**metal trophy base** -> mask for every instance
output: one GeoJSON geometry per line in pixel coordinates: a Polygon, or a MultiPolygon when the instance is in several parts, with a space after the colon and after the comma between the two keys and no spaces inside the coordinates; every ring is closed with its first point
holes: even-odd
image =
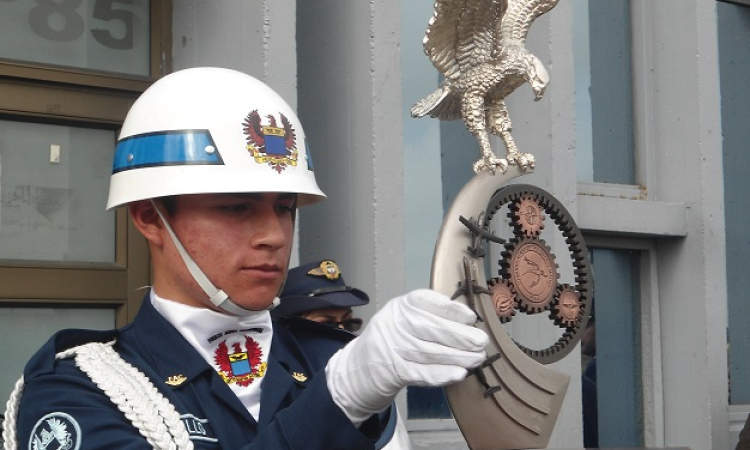
{"type": "Polygon", "coordinates": [[[458,217],[477,220],[481,216],[494,193],[513,179],[522,175],[517,166],[510,166],[505,173],[480,172],[462,188],[446,216],[435,248],[431,279],[432,289],[453,297],[460,285],[466,291],[455,299],[473,308],[483,320],[475,325],[490,335],[490,343],[487,348],[488,362],[461,382],[446,387],[445,391],[455,419],[469,447],[473,450],[537,449],[546,447],[555,425],[570,379],[568,375],[548,368],[523,352],[504,330],[491,301],[481,299],[472,287],[479,289],[487,286],[483,260],[467,249],[476,246],[476,240],[458,217]]]}

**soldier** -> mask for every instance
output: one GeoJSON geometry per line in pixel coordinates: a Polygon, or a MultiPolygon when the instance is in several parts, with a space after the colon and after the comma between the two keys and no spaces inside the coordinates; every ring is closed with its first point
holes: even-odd
{"type": "Polygon", "coordinates": [[[353,317],[353,307],[369,304],[369,297],[365,292],[347,285],[337,263],[331,260],[318,260],[289,270],[286,282],[280,296],[281,304],[270,311],[273,319],[284,317],[300,317],[314,322],[326,324],[351,332],[359,331],[363,323],[362,319],[353,317]]]}
{"type": "Polygon", "coordinates": [[[325,197],[317,186],[302,127],[292,109],[264,83],[237,71],[214,68],[196,68],[175,72],[154,83],[133,105],[123,125],[115,153],[108,208],[127,205],[132,222],[149,244],[153,283],[134,322],[116,331],[65,330],[52,337],[31,359],[8,404],[4,437],[9,448],[66,448],[79,450],[125,448],[284,449],[373,449],[391,438],[393,399],[407,385],[442,385],[458,381],[484,360],[487,335],[472,326],[477,317],[466,307],[430,290],[418,290],[389,301],[372,319],[364,332],[327,360],[306,357],[325,341],[302,342],[304,333],[272,323],[269,310],[276,302],[288,268],[297,208],[321,201],[325,197]]]}

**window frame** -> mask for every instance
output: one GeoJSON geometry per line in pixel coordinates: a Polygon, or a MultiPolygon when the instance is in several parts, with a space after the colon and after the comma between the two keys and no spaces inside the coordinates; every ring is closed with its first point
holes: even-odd
{"type": "MultiPolygon", "coordinates": [[[[140,94],[157,79],[171,71],[172,61],[172,0],[150,0],[151,25],[150,72],[148,77],[124,75],[0,59],[0,119],[7,120],[109,129],[118,132],[130,107],[140,94]]],[[[115,263],[85,263],[18,261],[5,260],[0,262],[0,307],[29,306],[75,306],[110,307],[116,310],[116,326],[123,326],[134,318],[145,293],[139,288],[150,284],[150,265],[146,242],[129,221],[126,208],[118,208],[115,213],[115,263]]]]}
{"type": "Polygon", "coordinates": [[[172,45],[171,30],[172,0],[151,0],[150,9],[151,19],[150,76],[146,77],[107,73],[75,68],[69,68],[0,59],[0,89],[4,92],[0,99],[0,116],[22,118],[35,118],[47,121],[60,120],[89,125],[96,124],[119,128],[129,108],[140,93],[156,80],[171,70],[171,49],[172,45]]]}
{"type": "MultiPolygon", "coordinates": [[[[640,297],[641,301],[639,318],[641,346],[641,381],[643,388],[643,438],[645,447],[664,447],[665,443],[665,420],[664,387],[662,367],[662,355],[660,342],[662,338],[659,299],[657,245],[654,239],[630,238],[583,233],[589,249],[628,250],[640,252],[640,297]]],[[[596,289],[596,279],[594,279],[594,289],[596,289]]]]}
{"type": "Polygon", "coordinates": [[[172,0],[150,0],[150,33],[151,37],[150,52],[150,73],[148,77],[103,72],[78,68],[61,67],[35,63],[8,60],[0,58],[0,80],[5,77],[51,83],[127,91],[142,92],[154,81],[167,73],[171,65],[171,22],[172,0]]]}
{"type": "Polygon", "coordinates": [[[653,113],[655,106],[653,96],[653,81],[650,76],[651,72],[648,68],[653,57],[650,47],[653,23],[654,19],[647,1],[643,0],[630,0],[631,26],[631,71],[633,83],[632,89],[633,93],[633,155],[635,167],[635,185],[629,185],[612,183],[588,182],[578,182],[580,191],[583,185],[587,194],[599,196],[609,196],[644,200],[653,199],[653,194],[647,189],[655,184],[655,177],[654,162],[656,153],[653,120],[653,113]],[[613,187],[617,187],[617,192],[613,192],[613,187]]]}

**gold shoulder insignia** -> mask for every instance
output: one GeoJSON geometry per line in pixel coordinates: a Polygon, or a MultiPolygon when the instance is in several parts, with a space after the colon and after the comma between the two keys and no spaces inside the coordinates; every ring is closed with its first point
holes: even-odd
{"type": "Polygon", "coordinates": [[[187,379],[187,377],[181,374],[177,374],[179,375],[173,375],[168,377],[168,379],[164,382],[168,385],[173,386],[179,386],[184,383],[187,379]]]}

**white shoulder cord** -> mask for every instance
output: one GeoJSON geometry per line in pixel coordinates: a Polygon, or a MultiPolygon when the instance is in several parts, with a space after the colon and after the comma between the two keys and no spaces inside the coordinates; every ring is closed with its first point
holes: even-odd
{"type": "Polygon", "coordinates": [[[3,424],[3,446],[4,450],[16,450],[18,445],[16,435],[16,421],[18,412],[17,410],[23,390],[24,384],[23,375],[16,383],[8,401],[7,400],[6,407],[5,418],[3,424]]]}
{"type": "MultiPolygon", "coordinates": [[[[193,445],[178,413],[173,406],[156,388],[143,373],[122,359],[112,347],[114,341],[108,343],[90,343],[67,350],[56,355],[57,359],[75,357],[76,365],[105,393],[155,449],[164,450],[193,450],[193,445]]],[[[5,450],[15,450],[17,446],[16,430],[17,410],[24,384],[23,377],[17,383],[8,401],[4,427],[5,450]]]]}

